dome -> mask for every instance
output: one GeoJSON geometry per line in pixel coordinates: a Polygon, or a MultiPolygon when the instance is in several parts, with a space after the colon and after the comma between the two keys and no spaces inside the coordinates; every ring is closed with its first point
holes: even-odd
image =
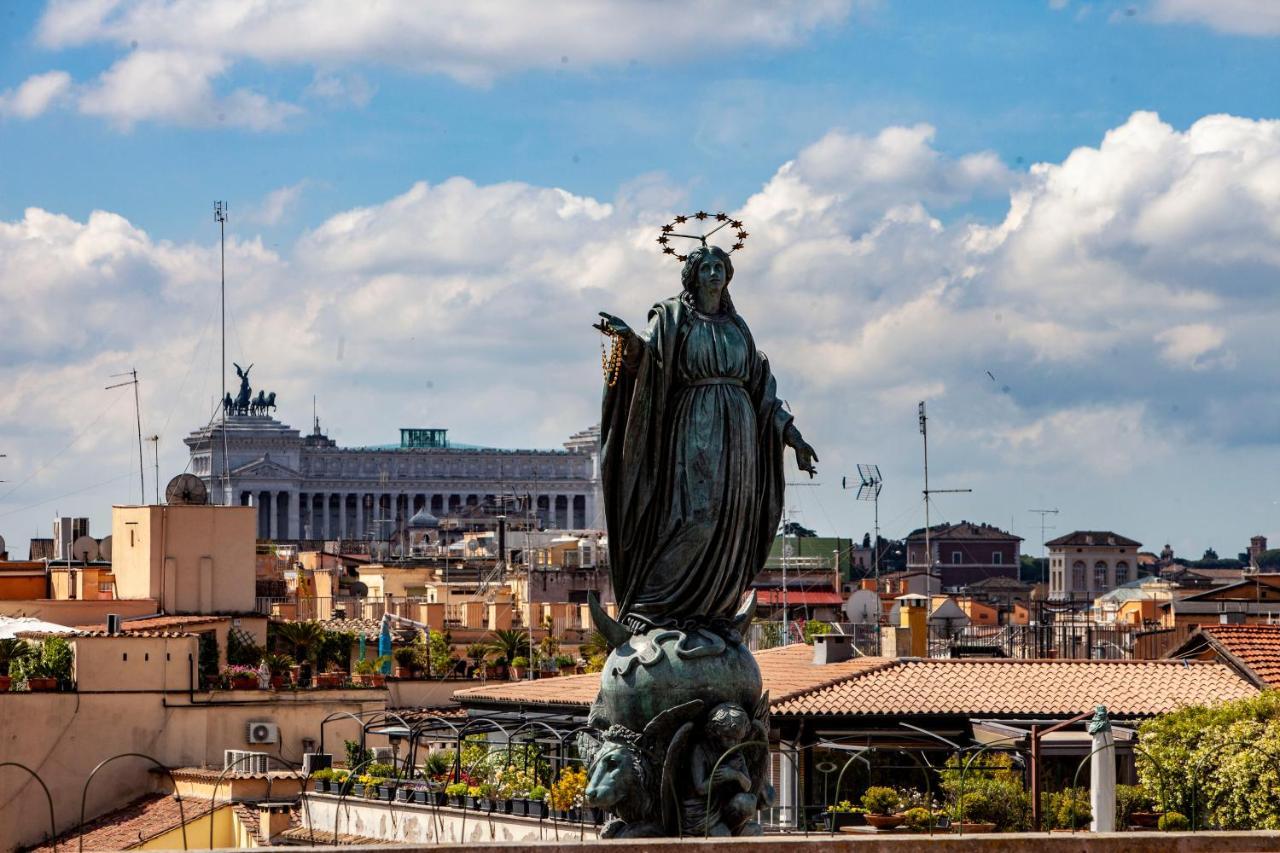
{"type": "Polygon", "coordinates": [[[409,529],[434,529],[439,527],[440,523],[438,519],[428,511],[426,507],[424,507],[412,516],[408,523],[409,529]]]}

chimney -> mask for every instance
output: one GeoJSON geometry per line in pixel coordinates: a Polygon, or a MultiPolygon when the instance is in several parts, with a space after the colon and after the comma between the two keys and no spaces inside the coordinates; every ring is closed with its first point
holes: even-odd
{"type": "Polygon", "coordinates": [[[845,661],[854,657],[854,650],[851,636],[842,634],[833,634],[829,633],[814,636],[814,654],[813,663],[820,666],[845,661]]]}
{"type": "Polygon", "coordinates": [[[288,802],[279,802],[263,801],[258,804],[259,814],[259,835],[258,842],[264,846],[271,846],[271,839],[290,828],[291,819],[290,814],[292,804],[288,802]]]}
{"type": "Polygon", "coordinates": [[[120,614],[107,614],[107,633],[113,635],[119,634],[121,630],[121,624],[122,620],[120,614]]]}

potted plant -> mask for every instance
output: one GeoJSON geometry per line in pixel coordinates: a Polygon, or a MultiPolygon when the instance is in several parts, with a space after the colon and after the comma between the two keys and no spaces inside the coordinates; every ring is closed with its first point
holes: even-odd
{"type": "Polygon", "coordinates": [[[896,814],[897,809],[901,806],[901,798],[897,791],[891,788],[880,786],[872,786],[867,789],[862,798],[862,805],[867,811],[865,818],[867,823],[877,829],[892,829],[901,825],[905,819],[902,815],[896,814]]]}
{"type": "Polygon", "coordinates": [[[529,659],[523,655],[518,655],[510,660],[511,677],[515,680],[520,680],[526,677],[529,665],[529,659]]]}
{"type": "Polygon", "coordinates": [[[498,810],[498,804],[496,790],[495,786],[490,783],[482,783],[477,787],[476,806],[479,811],[488,812],[493,812],[498,810]]]}
{"type": "Polygon", "coordinates": [[[1176,811],[1171,811],[1161,815],[1157,823],[1157,828],[1163,832],[1186,832],[1190,827],[1190,823],[1186,816],[1176,811]]]}
{"type": "Polygon", "coordinates": [[[527,816],[542,819],[548,817],[548,805],[546,801],[548,793],[546,788],[541,785],[535,785],[529,791],[525,806],[527,816]]]}
{"type": "Polygon", "coordinates": [[[418,654],[416,649],[411,646],[403,646],[395,651],[393,655],[396,663],[395,677],[399,679],[408,679],[413,677],[418,654]]]}
{"type": "Polygon", "coordinates": [[[313,772],[310,778],[313,783],[313,788],[316,793],[326,793],[333,778],[335,772],[330,768],[324,768],[313,772]]]}
{"type": "Polygon", "coordinates": [[[231,690],[242,690],[257,689],[259,685],[258,671],[254,668],[246,665],[230,665],[223,670],[224,681],[231,690]]]}
{"type": "Polygon", "coordinates": [[[375,686],[374,677],[378,674],[377,665],[373,659],[362,659],[357,661],[353,669],[352,678],[352,682],[359,686],[375,686]]]}
{"type": "Polygon", "coordinates": [[[563,675],[572,673],[575,667],[575,660],[571,655],[565,654],[558,654],[554,660],[555,665],[558,672],[563,675]]]}
{"type": "Polygon", "coordinates": [[[263,656],[262,661],[266,666],[270,674],[270,688],[280,690],[289,684],[290,670],[295,665],[295,661],[287,655],[275,654],[268,654],[263,656]]]}
{"type": "Polygon", "coordinates": [[[585,768],[564,767],[561,771],[559,779],[552,785],[549,794],[551,808],[559,819],[575,822],[580,820],[587,780],[585,768]]]}
{"type": "Polygon", "coordinates": [[[20,682],[28,690],[34,692],[46,692],[71,687],[74,654],[68,641],[60,637],[46,637],[36,646],[10,662],[9,672],[10,677],[20,682]]]}
{"type": "Polygon", "coordinates": [[[936,820],[930,809],[921,806],[917,806],[906,810],[903,814],[905,828],[915,832],[930,832],[936,825],[936,820]]]}
{"type": "Polygon", "coordinates": [[[1146,828],[1156,828],[1161,812],[1156,810],[1154,799],[1141,785],[1122,785],[1116,785],[1116,822],[1118,827],[1136,826],[1146,828]]]}
{"type": "Polygon", "coordinates": [[[0,639],[0,692],[7,692],[11,689],[12,681],[9,672],[12,664],[27,656],[30,652],[30,646],[23,640],[15,638],[0,639]]]}
{"type": "Polygon", "coordinates": [[[481,797],[481,789],[479,785],[468,785],[466,791],[466,795],[464,799],[465,807],[469,809],[475,810],[479,808],[479,801],[481,797]]]}
{"type": "Polygon", "coordinates": [[[452,807],[459,808],[465,807],[468,785],[463,782],[456,782],[447,785],[444,790],[447,800],[448,805],[452,807]]]}
{"type": "Polygon", "coordinates": [[[847,826],[854,826],[865,822],[865,810],[848,800],[844,800],[830,806],[824,816],[824,822],[828,831],[837,831],[847,826]]]}

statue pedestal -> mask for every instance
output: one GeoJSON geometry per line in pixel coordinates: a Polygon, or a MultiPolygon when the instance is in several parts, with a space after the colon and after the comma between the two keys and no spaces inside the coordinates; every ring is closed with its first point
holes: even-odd
{"type": "Polygon", "coordinates": [[[587,804],[609,811],[618,817],[605,827],[602,837],[728,836],[761,834],[756,811],[771,804],[772,790],[768,783],[768,696],[762,693],[759,667],[735,628],[656,628],[629,637],[612,649],[601,675],[601,687],[589,718],[598,735],[581,739],[589,762],[587,804]]]}

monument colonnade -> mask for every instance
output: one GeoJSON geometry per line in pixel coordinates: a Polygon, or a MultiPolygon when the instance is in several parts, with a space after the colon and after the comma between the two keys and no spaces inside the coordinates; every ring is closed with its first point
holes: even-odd
{"type": "MultiPolygon", "coordinates": [[[[451,492],[412,490],[357,490],[309,491],[250,488],[240,490],[240,504],[259,507],[258,537],[265,539],[344,539],[389,538],[398,525],[424,508],[437,517],[456,513],[466,506],[477,506],[494,498],[493,492],[451,492]]],[[[530,492],[542,527],[553,529],[583,529],[594,522],[589,493],[545,489],[540,493],[530,492]]]]}

